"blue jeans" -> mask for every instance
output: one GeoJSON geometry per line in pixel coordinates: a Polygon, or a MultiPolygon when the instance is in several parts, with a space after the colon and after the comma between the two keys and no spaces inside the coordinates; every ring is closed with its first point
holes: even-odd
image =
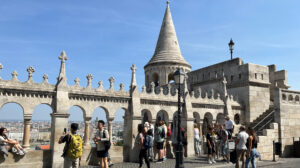
{"type": "Polygon", "coordinates": [[[247,153],[245,165],[245,168],[249,168],[249,161],[251,161],[252,167],[252,168],[256,168],[255,160],[256,154],[257,153],[255,148],[252,148],[250,155],[250,159],[248,156],[248,151],[247,153]]]}
{"type": "Polygon", "coordinates": [[[194,147],[195,153],[196,155],[200,155],[200,148],[199,144],[200,140],[196,138],[194,138],[194,147]]]}

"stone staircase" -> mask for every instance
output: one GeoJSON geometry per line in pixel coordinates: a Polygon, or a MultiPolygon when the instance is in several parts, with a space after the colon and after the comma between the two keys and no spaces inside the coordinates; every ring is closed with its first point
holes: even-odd
{"type": "Polygon", "coordinates": [[[253,121],[254,122],[251,122],[249,126],[250,126],[256,131],[257,135],[263,135],[263,131],[264,129],[268,129],[270,128],[270,124],[274,122],[274,117],[275,111],[273,106],[269,106],[271,107],[267,110],[253,121]]]}

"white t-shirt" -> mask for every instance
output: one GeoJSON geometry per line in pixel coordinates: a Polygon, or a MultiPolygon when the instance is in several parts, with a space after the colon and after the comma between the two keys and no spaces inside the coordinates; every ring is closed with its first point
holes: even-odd
{"type": "Polygon", "coordinates": [[[4,142],[3,141],[5,140],[3,136],[0,136],[0,145],[6,145],[8,143],[4,142]]]}
{"type": "Polygon", "coordinates": [[[237,139],[239,139],[239,143],[237,145],[237,149],[240,149],[241,151],[241,149],[246,150],[247,150],[246,144],[247,142],[247,140],[249,136],[245,131],[243,131],[238,134],[237,139]]]}
{"type": "Polygon", "coordinates": [[[200,139],[199,134],[199,129],[198,128],[194,128],[194,136],[198,141],[200,139]]]}
{"type": "Polygon", "coordinates": [[[227,129],[233,129],[234,123],[230,118],[229,120],[225,122],[225,129],[229,130],[227,129]]]}

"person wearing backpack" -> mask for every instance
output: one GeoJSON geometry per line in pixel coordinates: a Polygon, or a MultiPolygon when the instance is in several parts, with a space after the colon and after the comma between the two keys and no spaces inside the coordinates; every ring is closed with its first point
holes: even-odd
{"type": "Polygon", "coordinates": [[[99,160],[101,168],[108,168],[108,163],[107,159],[108,155],[108,151],[110,147],[110,144],[109,135],[108,131],[104,129],[105,122],[103,120],[99,120],[98,123],[98,130],[96,133],[94,138],[93,139],[96,144],[97,150],[97,156],[99,160]]]}
{"type": "Polygon", "coordinates": [[[159,152],[158,151],[159,155],[159,158],[157,162],[158,163],[162,163],[163,161],[164,152],[163,147],[165,136],[165,132],[163,126],[163,122],[161,121],[159,121],[158,125],[160,126],[157,129],[155,138],[156,142],[156,147],[159,152]]]}
{"type": "Polygon", "coordinates": [[[145,160],[147,167],[148,168],[150,168],[149,156],[147,151],[148,151],[149,147],[150,149],[152,145],[153,147],[153,142],[151,145],[151,136],[147,135],[147,133],[148,129],[141,124],[138,127],[138,133],[139,131],[138,138],[138,148],[140,152],[139,153],[139,168],[142,168],[143,163],[143,159],[145,160]]]}
{"type": "Polygon", "coordinates": [[[79,127],[77,123],[72,123],[71,126],[71,133],[67,134],[66,133],[66,129],[63,133],[67,135],[61,136],[58,142],[59,144],[64,143],[65,143],[64,151],[63,152],[62,157],[64,157],[64,168],[78,168],[79,166],[79,160],[82,155],[82,150],[83,152],[82,145],[82,139],[80,135],[76,133],[79,127]]]}

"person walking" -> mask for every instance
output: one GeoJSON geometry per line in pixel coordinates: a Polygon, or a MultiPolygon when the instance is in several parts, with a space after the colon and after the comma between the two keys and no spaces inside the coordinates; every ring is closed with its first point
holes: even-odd
{"type": "Polygon", "coordinates": [[[83,146],[83,142],[81,137],[77,132],[79,125],[76,123],[72,123],[71,126],[71,133],[67,134],[66,135],[66,130],[65,128],[64,135],[65,136],[61,136],[58,142],[59,144],[64,143],[65,143],[64,151],[63,152],[62,156],[64,159],[64,168],[78,168],[79,166],[79,162],[81,155],[82,157],[83,146]]]}
{"type": "Polygon", "coordinates": [[[225,162],[229,163],[228,150],[228,134],[227,130],[224,129],[225,125],[221,125],[220,128],[220,134],[219,132],[220,140],[221,154],[223,157],[223,161],[227,161],[225,162]]]}
{"type": "Polygon", "coordinates": [[[226,121],[225,124],[225,128],[227,131],[229,135],[228,136],[229,139],[231,139],[234,131],[234,121],[233,121],[227,116],[225,117],[226,121]]]}
{"type": "Polygon", "coordinates": [[[235,167],[237,168],[241,167],[239,166],[240,164],[240,160],[242,160],[242,168],[245,168],[245,154],[247,150],[246,144],[247,142],[248,137],[249,139],[249,135],[246,133],[245,128],[246,127],[242,126],[240,127],[240,131],[237,137],[235,145],[236,147],[237,158],[236,165],[235,167]]]}
{"type": "Polygon", "coordinates": [[[248,140],[247,138],[247,142],[246,144],[247,150],[246,159],[245,168],[248,168],[249,166],[249,162],[251,162],[252,166],[252,168],[256,168],[255,159],[257,156],[257,150],[256,152],[257,144],[257,137],[255,132],[253,128],[251,127],[250,126],[247,130],[247,132],[249,136],[248,140]]]}
{"type": "Polygon", "coordinates": [[[108,145],[109,141],[109,135],[108,131],[104,129],[105,122],[103,120],[99,120],[98,123],[98,129],[96,133],[94,138],[93,139],[96,144],[97,150],[97,156],[99,160],[101,168],[108,168],[108,159],[107,161],[109,146],[111,145],[108,145]]]}
{"type": "Polygon", "coordinates": [[[163,161],[164,152],[163,147],[165,134],[163,126],[163,122],[161,121],[159,121],[158,126],[156,133],[155,140],[156,138],[156,147],[158,151],[159,157],[157,163],[162,163],[163,161]]]}
{"type": "Polygon", "coordinates": [[[139,168],[142,168],[143,163],[143,159],[145,160],[147,167],[148,168],[150,168],[150,165],[149,158],[147,150],[150,148],[150,144],[151,138],[148,134],[147,136],[147,130],[141,123],[138,127],[138,133],[139,131],[138,137],[138,141],[139,157],[139,168]]]}
{"type": "Polygon", "coordinates": [[[165,122],[163,121],[162,120],[163,126],[162,124],[164,131],[165,135],[164,138],[163,149],[164,151],[163,156],[164,154],[163,158],[164,162],[167,158],[166,155],[167,151],[166,153],[167,139],[168,127],[167,127],[165,122]]]}
{"type": "Polygon", "coordinates": [[[200,139],[200,134],[199,127],[198,129],[196,122],[194,125],[194,148],[196,156],[200,157],[200,145],[199,147],[200,139]]]}
{"type": "Polygon", "coordinates": [[[209,164],[216,163],[214,159],[215,157],[215,144],[213,140],[213,129],[210,125],[208,128],[208,131],[206,137],[207,141],[208,155],[207,153],[208,162],[209,164]]]}
{"type": "MultiPolygon", "coordinates": [[[[147,134],[150,136],[152,136],[152,143],[153,145],[153,141],[154,137],[153,139],[154,133],[154,127],[151,121],[148,122],[149,126],[147,134]]],[[[149,148],[148,151],[149,161],[154,161],[154,155],[153,146],[149,148]]]]}

